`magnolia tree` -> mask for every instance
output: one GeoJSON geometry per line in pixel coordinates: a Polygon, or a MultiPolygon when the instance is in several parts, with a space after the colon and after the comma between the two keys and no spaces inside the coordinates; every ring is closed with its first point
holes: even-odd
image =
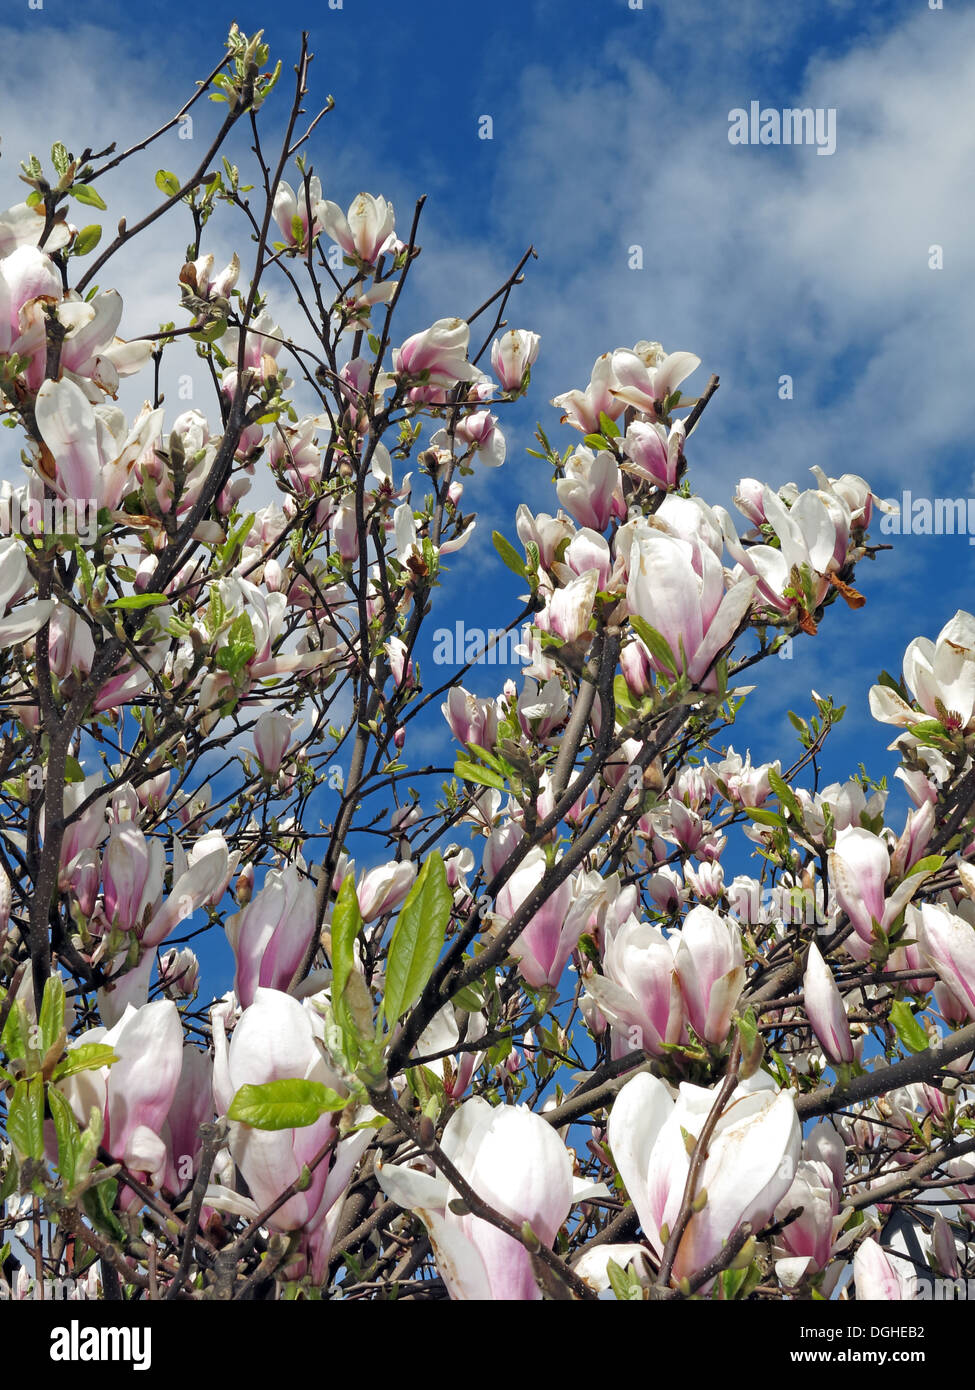
{"type": "Polygon", "coordinates": [[[863,777],[820,786],[819,752],[842,711],[815,693],[793,757],[758,766],[723,743],[749,688],[740,679],[791,640],[811,643],[835,600],[861,606],[853,581],[879,501],[860,477],[816,475],[811,490],[740,482],[737,519],[692,493],[687,445],[718,385],[685,394],[699,358],[645,341],[598,356],[588,386],[557,396],[558,446],[540,426],[536,453],[555,474],[551,513],[516,509],[517,542],[494,535],[497,557],[522,579],[523,674],[486,699],[464,687],[476,650],[430,678],[418,659],[421,631],[449,602],[451,556],[473,536],[464,480],[504,462],[503,411],[527,391],[540,339],[504,320],[528,255],[482,307],[404,338],[395,319],[418,254],[419,203],[405,226],[384,197],[348,189],[333,203],[312,171],[304,41],[281,145],[270,152],[259,112],[279,76],[261,39],[232,29],[224,59],[172,121],[128,151],[66,149],[23,164],[27,200],[0,216],[0,392],[27,478],[4,492],[0,564],[3,725],[0,809],[0,1060],[4,1297],[33,1297],[54,1286],[104,1299],[722,1299],[905,1298],[968,1272],[975,1248],[975,1119],[969,1086],[975,1035],[975,621],[967,612],[906,649],[902,682],[885,675],[869,694],[873,717],[890,725],[911,809],[903,825],[885,823],[886,790],[863,777]],[[111,174],[175,128],[204,96],[218,102],[223,124],[189,176],[158,172],[159,205],[100,248],[101,227],[69,220],[111,195],[111,174]],[[120,296],[102,285],[115,255],[165,217],[191,241],[171,265],[177,324],[123,323],[120,296]],[[209,410],[170,408],[161,375],[182,352],[213,387],[209,410]],[[410,757],[411,739],[435,722],[450,752],[441,768],[410,757]],[[120,379],[140,374],[146,404],[122,410],[120,379]],[[207,248],[217,230],[239,240],[228,265],[207,248]],[[242,128],[250,148],[243,171],[229,159],[242,128]],[[911,1253],[890,1232],[907,1214],[911,1253]]]}

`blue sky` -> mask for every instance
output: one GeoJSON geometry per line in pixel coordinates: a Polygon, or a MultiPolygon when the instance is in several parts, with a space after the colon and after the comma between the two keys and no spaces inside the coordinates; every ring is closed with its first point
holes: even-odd
{"type": "MultiPolygon", "coordinates": [[[[141,6],[45,0],[41,11],[8,2],[0,19],[6,81],[0,99],[0,198],[5,206],[23,197],[16,164],[29,147],[44,157],[55,138],[77,146],[140,136],[168,116],[216,61],[231,18],[248,32],[262,26],[288,77],[302,27],[312,31],[312,98],[336,97],[311,154],[327,195],[345,207],[362,187],[393,199],[401,232],[417,195],[427,193],[420,260],[404,310],[403,335],[441,316],[469,312],[504,276],[530,242],[539,254],[509,312],[509,325],[537,330],[543,341],[529,402],[508,415],[508,461],[500,474],[478,473],[465,496],[482,518],[471,546],[454,558],[451,577],[465,621],[487,627],[513,616],[518,584],[498,563],[488,540],[493,527],[513,536],[516,503],[554,512],[555,498],[544,466],[523,453],[538,418],[562,446],[571,441],[548,399],[585,382],[597,354],[647,337],[703,358],[692,388],[716,371],[723,383],[689,449],[692,485],[709,501],[727,504],[739,476],[810,485],[809,465],[863,474],[883,496],[972,494],[975,399],[970,383],[975,324],[975,180],[975,7],[952,0],[940,11],[921,0],[812,0],[799,8],[770,0],[743,0],[716,10],[709,0],[571,5],[553,0],[413,4],[344,0],[342,5],[141,6]],[[835,108],[836,153],[821,158],[814,147],[734,146],[728,142],[729,112],[757,100],[762,106],[835,108]],[[493,117],[493,140],[478,139],[480,116],[493,117]],[[794,399],[779,399],[780,375],[793,377],[794,399]],[[643,270],[627,267],[630,246],[642,246],[643,270]],[[942,247],[943,269],[929,269],[930,247],[942,247]]],[[[868,605],[857,614],[836,603],[817,637],[795,643],[793,659],[763,666],[734,745],[788,763],[796,746],[784,710],[807,710],[810,685],[850,708],[824,763],[827,780],[844,776],[863,758],[874,773],[893,772],[889,730],[871,723],[866,694],[881,667],[897,671],[905,644],[920,632],[933,637],[957,608],[974,605],[968,537],[905,536],[859,574],[868,605]]],[[[188,232],[168,230],[115,262],[110,280],[127,298],[126,336],[176,315],[175,281],[188,232]]],[[[221,108],[206,107],[193,142],[166,141],[100,189],[110,204],[107,226],[152,204],[156,167],[187,171],[221,108]]],[[[468,683],[481,694],[497,692],[498,669],[484,666],[468,683]]],[[[215,230],[216,249],[247,248],[229,226],[215,230]]],[[[284,93],[265,113],[271,129],[287,104],[284,93]]],[[[283,295],[273,306],[287,325],[283,295]]]]}

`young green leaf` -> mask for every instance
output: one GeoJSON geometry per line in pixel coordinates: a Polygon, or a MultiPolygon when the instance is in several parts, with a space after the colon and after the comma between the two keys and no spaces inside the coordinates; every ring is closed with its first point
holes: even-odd
{"type": "Polygon", "coordinates": [[[427,858],[398,915],[391,939],[386,968],[386,987],[384,1010],[387,1021],[392,1024],[417,1001],[429,978],[442,950],[453,901],[442,858],[438,851],[433,851],[427,858]]]}
{"type": "Polygon", "coordinates": [[[316,1122],[323,1114],[344,1109],[349,1099],[316,1081],[295,1078],[278,1080],[259,1085],[243,1085],[237,1091],[227,1113],[229,1119],[247,1124],[253,1128],[268,1131],[306,1127],[316,1122]]]}

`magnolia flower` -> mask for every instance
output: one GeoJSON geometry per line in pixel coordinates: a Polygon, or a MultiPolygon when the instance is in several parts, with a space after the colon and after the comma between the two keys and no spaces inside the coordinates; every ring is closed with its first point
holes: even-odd
{"type": "Polygon", "coordinates": [[[289,864],[282,870],[269,870],[262,888],[241,911],[227,921],[226,931],[236,962],[234,988],[242,1007],[247,1008],[253,1002],[258,987],[287,991],[295,973],[305,956],[317,929],[317,915],[315,891],[309,879],[303,876],[295,865],[289,864]]]}
{"type": "MultiPolygon", "coordinates": [[[[0,539],[0,614],[4,613],[24,592],[28,584],[33,584],[29,578],[26,555],[20,543],[13,537],[0,539]]],[[[45,599],[26,604],[6,616],[0,616],[0,649],[26,641],[49,619],[55,608],[55,600],[45,599]]]]}
{"type": "MultiPolygon", "coordinates": [[[[344,1093],[342,1078],[332,1069],[321,1046],[325,1022],[309,1006],[275,989],[257,988],[252,1005],[243,1012],[228,1048],[222,1007],[212,1011],[214,1050],[214,1096],[219,1110],[226,1112],[240,1086],[261,1084],[280,1079],[307,1079],[344,1093]]],[[[337,1133],[338,1115],[328,1111],[310,1126],[268,1132],[233,1122],[228,1146],[251,1195],[251,1201],[221,1187],[208,1189],[207,1204],[257,1216],[285,1191],[337,1133]]],[[[371,1137],[368,1128],[339,1141],[328,1156],[311,1170],[310,1181],[266,1218],[272,1231],[301,1231],[301,1264],[310,1266],[313,1282],[322,1282],[344,1198],[352,1173],[371,1137]]]]}
{"type": "Polygon", "coordinates": [[[493,341],[491,353],[491,366],[503,390],[521,393],[524,387],[526,374],[537,358],[540,342],[540,336],[530,331],[512,329],[493,341]]]}
{"type": "Polygon", "coordinates": [[[255,749],[263,771],[269,776],[275,776],[283,761],[293,732],[293,722],[278,710],[267,710],[262,713],[256,722],[254,730],[255,749]]]}
{"type": "Polygon", "coordinates": [[[83,1071],[57,1083],[81,1125],[88,1125],[95,1106],[102,1114],[104,1148],[134,1173],[158,1188],[164,1177],[168,1154],[161,1134],[178,1086],[183,1063],[183,1036],[179,1013],[172,1001],[160,1000],[137,1009],[129,1006],[113,1029],[92,1028],[68,1043],[68,1056],[75,1049],[95,1042],[113,1047],[118,1059],[109,1067],[83,1071]]]}
{"type": "Polygon", "coordinates": [[[896,887],[889,898],[885,896],[887,879],[890,873],[890,857],[887,847],[881,838],[860,827],[850,827],[838,833],[835,846],[828,858],[830,878],[837,902],[848,917],[861,941],[869,946],[874,941],[874,921],[886,932],[890,929],[925,879],[923,874],[911,876],[896,887]]]}
{"type": "Polygon", "coordinates": [[[554,398],[551,404],[564,410],[563,421],[585,433],[601,431],[600,416],[602,414],[615,421],[624,409],[624,404],[617,398],[614,389],[618,384],[613,372],[613,354],[607,353],[599,357],[593,367],[589,386],[584,391],[572,390],[554,398]]]}
{"type": "Polygon", "coordinates": [[[656,415],[660,406],[700,364],[700,358],[689,352],[676,352],[668,355],[657,345],[646,345],[657,350],[642,354],[621,348],[612,354],[612,370],[617,384],[611,391],[617,400],[633,407],[652,417],[656,415]]]}
{"type": "Polygon", "coordinates": [[[662,488],[671,488],[675,486],[685,437],[683,422],[676,422],[669,430],[661,424],[653,422],[634,421],[628,428],[622,444],[623,451],[629,461],[627,471],[662,488]]]}
{"type": "Polygon", "coordinates": [[[597,569],[590,569],[551,594],[546,609],[536,618],[536,624],[541,630],[550,632],[568,642],[574,641],[588,632],[599,584],[599,575],[597,569]]]}
{"type": "Polygon", "coordinates": [[[869,698],[871,714],[879,721],[907,728],[928,718],[939,720],[951,731],[966,732],[970,729],[975,711],[975,617],[960,609],[942,629],[934,643],[922,636],[913,640],[905,652],[903,663],[904,680],[921,710],[912,709],[894,690],[882,685],[872,687],[869,698]]]}
{"type": "Polygon", "coordinates": [[[586,977],[586,989],[614,1030],[614,1042],[619,1053],[638,1047],[657,1056],[664,1055],[664,1045],[680,1041],[684,1019],[684,1003],[675,969],[674,948],[660,928],[630,916],[607,941],[603,956],[603,975],[593,974],[586,977]]]}
{"type": "Polygon", "coordinates": [[[147,909],[155,907],[162,891],[165,868],[165,849],[159,838],[147,839],[139,826],[129,819],[112,825],[102,863],[103,909],[109,923],[125,932],[136,930],[142,923],[147,909]]]}
{"type": "Polygon", "coordinates": [[[615,458],[609,451],[603,450],[596,454],[587,448],[579,446],[565,464],[565,474],[555,486],[559,500],[580,525],[602,532],[614,516],[621,520],[625,513],[620,474],[615,458]]]}
{"type": "MultiPolygon", "coordinates": [[[[564,881],[550,893],[530,918],[510,948],[510,954],[518,960],[520,973],[533,988],[557,985],[571,956],[587,926],[592,907],[602,890],[602,879],[590,887],[576,876],[564,881]]],[[[543,880],[549,868],[542,847],[534,846],[496,896],[497,916],[504,921],[510,921],[543,880]]]]}
{"type": "Polygon", "coordinates": [[[37,427],[53,459],[53,484],[62,497],[84,500],[114,510],[136,481],[134,470],[139,456],[158,441],[164,412],[144,407],[131,429],[127,427],[123,413],[113,406],[92,406],[83,391],[71,379],[45,380],[38,392],[35,405],[37,427]]]}
{"type": "Polygon", "coordinates": [[[311,239],[316,238],[324,226],[324,214],[326,206],[322,199],[321,183],[317,175],[308,179],[307,192],[304,183],[297,192],[285,181],[281,181],[276,188],[273,203],[273,215],[286,241],[291,245],[305,246],[309,238],[309,220],[311,224],[311,239]]]}
{"type": "Polygon", "coordinates": [[[461,686],[453,686],[448,693],[447,700],[441,707],[441,711],[454,737],[462,744],[475,744],[488,750],[493,749],[498,737],[498,716],[496,707],[493,701],[475,696],[461,686]]]}
{"type": "Polygon", "coordinates": [[[539,690],[537,682],[530,678],[526,678],[524,687],[517,700],[517,711],[519,722],[525,734],[544,740],[558,728],[564,720],[568,709],[568,698],[557,676],[552,675],[539,690]]]}
{"type": "MultiPolygon", "coordinates": [[[[713,664],[735,634],[751,604],[755,586],[754,578],[741,579],[725,592],[724,572],[719,559],[709,547],[647,530],[636,537],[630,550],[627,601],[631,612],[642,618],[665,637],[677,663],[682,663],[681,650],[686,658],[683,668],[692,682],[706,690],[718,689],[713,664]]],[[[656,656],[650,658],[656,670],[665,670],[656,656]]]]}
{"type": "Polygon", "coordinates": [[[816,1037],[831,1063],[849,1063],[853,1061],[853,1045],[844,1004],[832,971],[824,960],[814,941],[810,944],[803,984],[804,1000],[806,1011],[816,1037]]]}
{"type": "Polygon", "coordinates": [[[825,1162],[804,1160],[799,1164],[795,1179],[774,1213],[777,1220],[782,1220],[799,1207],[801,1213],[785,1226],[775,1246],[775,1269],[780,1281],[787,1287],[793,1287],[808,1273],[825,1269],[834,1248],[834,1238],[842,1221],[837,1222],[840,1206],[840,1194],[830,1169],[825,1162]]]}
{"type": "Polygon", "coordinates": [[[408,338],[393,354],[394,371],[402,376],[415,377],[429,372],[428,383],[431,387],[449,389],[459,381],[470,381],[477,371],[467,359],[470,329],[466,321],[456,318],[438,320],[429,328],[408,338]]]}
{"type": "MultiPolygon", "coordinates": [[[[520,1227],[526,1221],[542,1244],[551,1248],[574,1200],[571,1158],[552,1126],[525,1107],[504,1105],[493,1108],[482,1098],[471,1098],[452,1114],[441,1140],[442,1151],[482,1200],[520,1227]]],[[[377,1177],[385,1194],[405,1209],[415,1211],[427,1228],[440,1272],[452,1300],[539,1300],[542,1295],[533,1278],[530,1256],[520,1243],[481,1218],[455,1214],[450,1205],[456,1195],[446,1178],[409,1167],[377,1164],[377,1177]]]]}
{"type": "Polygon", "coordinates": [[[951,912],[941,904],[923,903],[920,907],[920,929],[918,943],[923,957],[937,972],[954,997],[967,1012],[970,1019],[975,1020],[975,927],[961,916],[951,912]]]}
{"type": "Polygon", "coordinates": [[[859,1245],[853,1260],[853,1276],[858,1301],[906,1301],[914,1298],[918,1280],[909,1261],[884,1251],[876,1238],[871,1235],[859,1245]]]}
{"type": "Polygon", "coordinates": [[[674,958],[675,967],[690,1023],[699,1037],[710,1043],[722,1043],[727,1037],[734,1009],[745,983],[745,971],[741,932],[737,924],[704,905],[698,905],[689,912],[682,926],[674,958]]]}
{"type": "MultiPolygon", "coordinates": [[[[714,509],[724,528],[725,544],[743,572],[758,580],[757,594],[761,601],[782,613],[794,617],[800,612],[805,612],[808,628],[812,613],[825,598],[830,588],[828,576],[841,570],[846,561],[852,523],[850,512],[837,494],[812,490],[801,493],[787,506],[780,495],[765,487],[763,494],[765,521],[774,531],[780,547],[763,544],[743,547],[727,513],[721,508],[714,509]],[[796,575],[807,582],[809,591],[796,592],[796,575]]],[[[852,602],[860,602],[851,591],[847,591],[852,602]]]]}
{"type": "Polygon", "coordinates": [[[219,898],[225,890],[233,867],[227,844],[219,833],[214,832],[202,838],[195,848],[198,852],[179,874],[174,855],[173,886],[164,903],[151,919],[142,936],[143,946],[156,946],[165,939],[178,923],[189,917],[202,906],[219,898]]]}
{"type": "Polygon", "coordinates": [[[357,886],[358,905],[364,921],[371,921],[395,909],[404,901],[416,877],[418,866],[411,860],[392,861],[368,871],[357,886]]]}
{"type": "Polygon", "coordinates": [[[381,255],[395,246],[394,209],[385,199],[363,192],[358,195],[345,216],[337,204],[327,201],[322,205],[321,216],[322,227],[330,238],[341,246],[347,255],[358,259],[369,265],[374,265],[381,255]]]}
{"type": "MultiPolygon", "coordinates": [[[[690,1278],[718,1254],[725,1243],[746,1220],[756,1232],[766,1225],[792,1184],[801,1150],[801,1129],[791,1093],[777,1090],[767,1074],[760,1072],[736,1087],[715,1125],[699,1177],[698,1191],[706,1193],[705,1206],[692,1216],[678,1248],[673,1270],[674,1279],[690,1278]]],[[[715,1102],[715,1091],[682,1082],[675,1102],[669,1087],[658,1078],[642,1072],[621,1088],[609,1116],[608,1137],[616,1165],[639,1216],[644,1235],[657,1255],[663,1254],[662,1228],[672,1228],[680,1209],[690,1162],[683,1131],[696,1139],[715,1102]]]]}

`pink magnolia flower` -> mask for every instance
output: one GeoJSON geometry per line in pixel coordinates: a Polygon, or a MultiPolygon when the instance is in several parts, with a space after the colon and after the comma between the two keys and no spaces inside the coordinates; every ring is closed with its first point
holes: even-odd
{"type": "Polygon", "coordinates": [[[854,1057],[853,1045],[844,1004],[832,972],[814,942],[810,944],[803,984],[805,1009],[816,1037],[830,1061],[834,1063],[851,1063],[854,1057]]]}
{"type": "Polygon", "coordinates": [[[602,413],[614,422],[624,410],[624,403],[617,398],[615,389],[618,385],[613,369],[613,353],[604,353],[596,361],[592,370],[590,384],[584,391],[572,390],[554,398],[550,404],[564,410],[563,421],[584,433],[598,432],[601,428],[599,418],[602,413]]]}
{"type": "Polygon", "coordinates": [[[885,686],[875,685],[870,692],[870,707],[873,717],[879,721],[908,728],[924,719],[942,719],[939,703],[948,714],[947,727],[965,733],[971,728],[975,711],[975,617],[960,609],[942,629],[935,642],[919,636],[907,647],[903,662],[904,680],[920,708],[920,712],[909,705],[894,691],[885,686]]]}
{"type": "Polygon", "coordinates": [[[347,216],[334,202],[327,201],[323,204],[321,214],[322,227],[330,238],[339,245],[351,257],[357,258],[368,265],[374,265],[383,253],[395,247],[394,207],[382,197],[363,192],[359,194],[349,208],[347,216]]]}
{"type": "Polygon", "coordinates": [[[165,866],[165,851],[162,841],[156,837],[149,839],[131,819],[112,824],[102,864],[103,905],[106,918],[110,924],[126,932],[133,931],[141,925],[146,911],[156,905],[162,891],[165,866]]]}
{"type": "Polygon", "coordinates": [[[920,909],[921,922],[918,942],[923,957],[936,971],[953,996],[966,1011],[970,1019],[975,1020],[975,927],[962,917],[951,912],[939,903],[922,903],[920,909]]]}
{"type": "Polygon", "coordinates": [[[526,374],[537,358],[540,342],[540,336],[530,331],[511,329],[492,343],[491,358],[492,369],[504,391],[521,393],[524,388],[526,374]]]}
{"type": "MultiPolygon", "coordinates": [[[[4,614],[33,584],[29,575],[26,556],[20,543],[13,536],[0,539],[0,615],[4,614]]],[[[0,617],[0,649],[26,641],[48,621],[55,608],[55,600],[45,599],[20,606],[6,616],[0,617]]]]}
{"type": "Polygon", "coordinates": [[[776,1219],[781,1220],[798,1207],[801,1213],[784,1227],[775,1245],[775,1268],[780,1281],[787,1287],[794,1287],[806,1274],[825,1269],[832,1254],[840,1206],[840,1194],[830,1169],[825,1162],[805,1160],[799,1163],[794,1182],[774,1213],[776,1219]]]}
{"type": "Polygon", "coordinates": [[[226,926],[227,934],[236,962],[234,988],[242,1007],[247,1008],[253,1002],[259,987],[286,991],[315,934],[317,926],[316,895],[310,880],[302,875],[295,865],[287,865],[284,870],[269,870],[263,886],[241,911],[229,919],[226,926]]]}
{"type": "Polygon", "coordinates": [[[699,1037],[710,1043],[723,1043],[727,1037],[731,1022],[731,1016],[745,983],[744,957],[740,929],[737,924],[704,905],[698,905],[687,914],[680,932],[675,955],[675,967],[690,1023],[699,1037]]]}
{"type": "Polygon", "coordinates": [[[83,391],[70,379],[44,381],[36,397],[35,414],[38,429],[54,460],[54,485],[62,497],[94,502],[98,508],[114,509],[136,481],[135,466],[141,454],[156,443],[160,434],[163,412],[144,407],[130,430],[123,413],[113,406],[92,406],[83,391]]]}
{"type": "Polygon", "coordinates": [[[914,1298],[917,1285],[917,1279],[912,1266],[908,1261],[884,1251],[876,1238],[871,1235],[859,1245],[853,1260],[853,1275],[858,1301],[906,1301],[914,1298]]]}
{"type": "Polygon", "coordinates": [[[617,401],[633,407],[652,417],[657,414],[658,408],[700,364],[700,358],[689,352],[677,352],[667,355],[656,345],[646,345],[649,350],[640,355],[636,350],[619,349],[612,354],[612,372],[617,383],[612,392],[617,401]]]}
{"type": "Polygon", "coordinates": [[[873,921],[877,922],[884,931],[888,931],[925,880],[923,874],[907,877],[887,898],[886,883],[890,873],[890,856],[884,840],[861,827],[848,827],[837,834],[835,847],[829,854],[829,874],[836,900],[853,925],[857,934],[865,944],[873,944],[873,921]]]}
{"type": "MultiPolygon", "coordinates": [[[[307,1006],[279,990],[257,988],[253,1002],[242,1014],[228,1047],[222,1010],[213,1010],[214,1066],[214,1096],[219,1110],[226,1112],[241,1085],[259,1085],[279,1079],[308,1079],[345,1094],[342,1078],[331,1068],[319,1044],[323,1036],[323,1020],[307,1006]]],[[[266,1132],[236,1122],[230,1127],[229,1148],[251,1195],[251,1201],[219,1187],[208,1190],[207,1203],[256,1216],[272,1204],[301,1174],[330,1139],[337,1137],[338,1114],[330,1111],[310,1126],[266,1132]]],[[[266,1224],[273,1230],[302,1232],[300,1266],[309,1268],[314,1282],[322,1282],[346,1191],[355,1167],[371,1138],[368,1128],[338,1141],[329,1155],[312,1170],[310,1183],[268,1216],[266,1224]]]]}
{"type": "Polygon", "coordinates": [[[477,371],[467,359],[470,329],[465,320],[455,318],[438,320],[429,328],[408,338],[393,354],[394,371],[401,376],[415,377],[424,372],[429,372],[428,385],[435,388],[450,389],[459,381],[471,381],[477,371]]]}
{"type": "Polygon", "coordinates": [[[322,199],[321,183],[317,176],[313,176],[308,180],[307,191],[303,182],[297,192],[283,179],[276,188],[273,203],[273,215],[287,243],[291,245],[305,246],[309,239],[309,224],[311,224],[311,239],[317,237],[323,228],[326,205],[322,199]]]}
{"type": "MultiPolygon", "coordinates": [[[[678,664],[682,648],[687,661],[684,668],[691,681],[707,691],[718,687],[712,666],[737,631],[752,602],[756,580],[746,577],[726,590],[722,562],[708,546],[648,531],[639,533],[629,552],[628,607],[665,637],[678,664]]],[[[665,670],[652,654],[650,660],[656,670],[665,670]]]]}
{"type": "Polygon", "coordinates": [[[254,733],[255,750],[264,772],[273,777],[279,770],[286,754],[293,730],[292,721],[278,710],[267,710],[262,713],[255,724],[254,733]]]}
{"type": "MultiPolygon", "coordinates": [[[[801,1130],[791,1092],[777,1090],[769,1077],[760,1071],[737,1087],[715,1125],[697,1187],[707,1195],[703,1209],[692,1216],[678,1249],[673,1271],[674,1279],[690,1277],[718,1254],[726,1240],[747,1220],[756,1232],[766,1225],[792,1184],[801,1151],[801,1130]]],[[[616,1165],[639,1216],[644,1235],[658,1256],[663,1250],[662,1227],[672,1227],[680,1208],[690,1162],[683,1132],[697,1138],[714,1105],[716,1091],[682,1082],[675,1101],[669,1087],[658,1078],[642,1072],[622,1087],[614,1103],[608,1123],[608,1137],[616,1165]]]]}
{"type": "Polygon", "coordinates": [[[175,1195],[186,1190],[198,1170],[202,1144],[199,1132],[200,1125],[212,1121],[215,1113],[212,1088],[213,1064],[210,1055],[189,1044],[184,1044],[178,1082],[160,1137],[165,1145],[167,1160],[162,1188],[175,1195]]]}
{"type": "Polygon", "coordinates": [[[604,450],[595,455],[590,449],[580,446],[567,461],[564,475],[555,486],[559,500],[581,526],[591,527],[599,533],[606,528],[612,518],[622,519],[626,514],[619,469],[612,454],[604,450]]]}
{"type": "MultiPolygon", "coordinates": [[[[527,1221],[540,1242],[551,1248],[575,1198],[571,1160],[559,1136],[547,1122],[523,1106],[490,1106],[484,1099],[472,1098],[455,1111],[448,1123],[441,1142],[444,1153],[481,1198],[501,1214],[520,1225],[527,1221]]],[[[415,1211],[427,1228],[439,1269],[452,1300],[533,1301],[542,1298],[532,1273],[530,1257],[521,1244],[477,1216],[455,1214],[450,1205],[455,1194],[445,1177],[387,1163],[378,1168],[377,1175],[385,1194],[405,1209],[415,1211]]]]}
{"type": "Polygon", "coordinates": [[[607,941],[603,956],[603,973],[586,976],[586,989],[612,1027],[619,1054],[637,1047],[657,1056],[663,1055],[663,1045],[679,1042],[684,1022],[684,1003],[676,973],[673,947],[660,928],[630,916],[607,941]]]}
{"type": "Polygon", "coordinates": [[[492,700],[479,698],[460,686],[454,686],[449,690],[446,702],[440,707],[454,737],[462,744],[474,744],[489,750],[493,749],[498,733],[498,718],[496,706],[492,700]]]}
{"type": "Polygon", "coordinates": [[[92,1028],[69,1043],[68,1051],[95,1041],[113,1047],[118,1060],[109,1067],[85,1071],[58,1083],[80,1124],[89,1125],[93,1106],[101,1110],[103,1127],[102,1143],[111,1155],[125,1164],[133,1173],[157,1188],[164,1179],[168,1154],[161,1134],[178,1086],[183,1063],[183,1036],[179,1013],[172,1001],[160,1000],[135,1009],[130,1005],[112,1029],[92,1028]]]}
{"type": "Polygon", "coordinates": [[[623,450],[630,462],[628,471],[662,488],[671,488],[675,486],[685,437],[683,422],[676,422],[668,431],[666,427],[656,422],[634,421],[628,428],[622,444],[623,450]]]}
{"type": "MultiPolygon", "coordinates": [[[[569,959],[587,925],[595,893],[579,884],[578,880],[566,879],[546,899],[530,918],[509,951],[518,960],[520,973],[533,989],[558,984],[569,959]]],[[[504,921],[510,921],[544,878],[548,867],[544,851],[538,846],[531,849],[496,897],[497,914],[504,921]]]]}
{"type": "Polygon", "coordinates": [[[411,860],[401,861],[392,861],[368,871],[357,886],[357,895],[360,911],[365,922],[371,921],[396,908],[404,901],[417,875],[417,865],[411,860]]]}
{"type": "Polygon", "coordinates": [[[206,904],[218,901],[226,889],[232,869],[230,854],[226,842],[219,833],[213,832],[201,838],[196,847],[196,856],[178,873],[174,858],[173,885],[164,903],[151,919],[142,936],[143,946],[155,946],[161,943],[178,924],[206,904]]]}

